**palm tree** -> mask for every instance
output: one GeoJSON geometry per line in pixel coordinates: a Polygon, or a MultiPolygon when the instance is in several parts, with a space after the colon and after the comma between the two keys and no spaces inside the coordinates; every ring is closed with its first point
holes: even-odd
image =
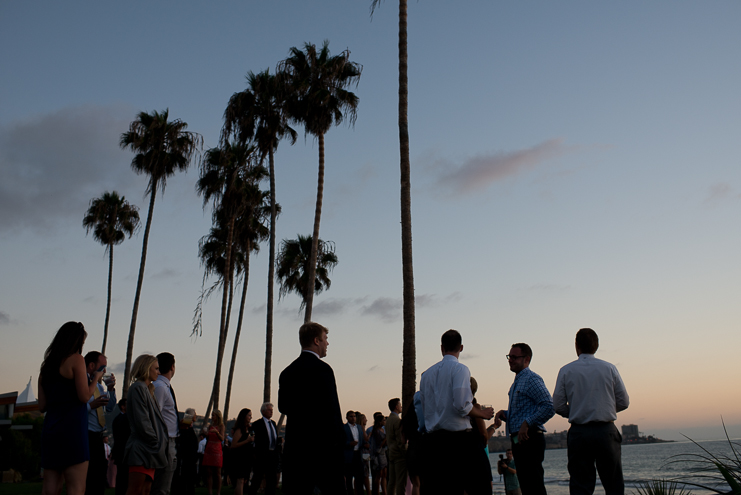
{"type": "MultiPolygon", "coordinates": [[[[269,192],[262,191],[257,184],[249,184],[245,193],[246,201],[246,209],[235,224],[234,243],[234,250],[241,255],[236,263],[237,271],[241,271],[243,283],[239,315],[234,340],[228,377],[224,410],[224,415],[228,417],[233,379],[237,356],[238,346],[241,334],[249,276],[250,260],[251,254],[259,252],[259,243],[269,239],[269,228],[264,225],[270,216],[271,208],[269,198],[269,192]]],[[[279,211],[279,205],[276,206],[279,211]]]]}
{"type": "Polygon", "coordinates": [[[317,195],[310,259],[308,266],[304,321],[309,322],[311,318],[315,282],[323,195],[323,186],[325,169],[324,158],[324,136],[333,125],[339,125],[346,117],[352,125],[356,121],[359,98],[353,93],[344,89],[353,84],[357,85],[362,72],[362,66],[349,60],[350,51],[346,50],[338,55],[330,56],[328,40],[325,40],[319,52],[314,44],[305,43],[303,52],[295,47],[290,49],[288,58],[280,63],[279,72],[284,75],[291,90],[287,106],[288,114],[293,120],[303,123],[306,132],[318,138],[319,158],[317,195]]]}
{"type": "Polygon", "coordinates": [[[129,239],[140,226],[140,219],[137,207],[127,202],[123,196],[119,197],[117,191],[103,193],[101,197],[92,199],[83,221],[83,226],[88,234],[92,230],[94,239],[104,245],[109,256],[108,290],[103,342],[101,351],[104,355],[107,342],[112,290],[113,246],[123,242],[128,233],[129,239]]]}
{"type": "MultiPolygon", "coordinates": [[[[197,193],[203,196],[204,207],[212,200],[214,204],[214,224],[221,216],[226,228],[226,241],[224,247],[224,268],[222,278],[223,290],[218,348],[214,382],[210,402],[218,407],[220,391],[221,370],[227,334],[227,305],[232,284],[232,242],[236,218],[243,213],[244,205],[243,185],[253,159],[255,148],[247,145],[234,145],[227,143],[220,148],[210,148],[205,154],[200,167],[200,177],[196,185],[197,193]]],[[[211,411],[209,406],[206,413],[211,411]]]]}
{"type": "Polygon", "coordinates": [[[249,72],[247,76],[248,89],[232,95],[224,113],[224,122],[220,140],[223,145],[231,136],[239,143],[256,142],[261,156],[261,164],[267,154],[269,165],[271,215],[270,220],[269,266],[267,296],[266,337],[266,350],[264,380],[264,402],[270,402],[271,387],[274,288],[275,244],[275,228],[277,213],[274,159],[275,152],[281,139],[288,138],[293,145],[297,136],[295,131],[289,126],[284,108],[286,97],[286,88],[284,80],[269,74],[269,69],[257,74],[249,72]]]}
{"type": "MultiPolygon", "coordinates": [[[[415,312],[412,239],[410,166],[409,149],[408,110],[408,79],[407,26],[407,0],[399,0],[399,91],[398,115],[400,156],[400,182],[402,261],[403,291],[403,353],[402,376],[402,400],[404,411],[412,402],[416,387],[416,357],[415,312]]],[[[379,4],[383,0],[372,0],[371,9],[371,15],[379,4]]]]}
{"type": "Polygon", "coordinates": [[[120,140],[120,147],[136,153],[131,163],[132,169],[138,174],[145,174],[149,176],[149,182],[146,191],[150,196],[150,200],[143,241],[142,253],[127,348],[123,394],[128,390],[134,339],[150,231],[156,195],[160,189],[164,195],[167,178],[179,171],[185,171],[202,146],[202,138],[199,134],[187,131],[187,123],[180,120],[168,121],[170,111],[167,109],[163,112],[152,111],[152,113],[140,112],[130,126],[129,131],[122,134],[120,140]]]}
{"type": "MultiPolygon", "coordinates": [[[[277,272],[276,276],[280,284],[279,299],[292,291],[302,298],[301,310],[308,304],[309,297],[307,290],[310,270],[312,243],[313,239],[309,236],[303,236],[299,234],[296,239],[282,241],[281,250],[278,254],[277,261],[277,272]]],[[[315,278],[314,283],[314,293],[319,293],[330,288],[331,282],[328,275],[338,262],[333,242],[319,241],[317,260],[314,267],[315,278]]]]}

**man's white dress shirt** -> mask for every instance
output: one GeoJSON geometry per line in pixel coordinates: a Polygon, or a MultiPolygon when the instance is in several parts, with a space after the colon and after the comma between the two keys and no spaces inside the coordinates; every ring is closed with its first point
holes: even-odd
{"type": "Polygon", "coordinates": [[[456,357],[448,354],[443,356],[442,360],[429,368],[422,374],[420,386],[422,408],[424,413],[424,424],[429,433],[437,430],[462,431],[471,428],[470,420],[467,416],[473,407],[472,401],[473,397],[470,384],[470,371],[466,366],[460,363],[456,357]]]}
{"type": "Polygon", "coordinates": [[[576,360],[562,367],[559,372],[553,396],[553,403],[555,412],[562,416],[567,417],[570,423],[579,424],[585,424],[591,422],[608,422],[617,420],[617,412],[624,410],[629,406],[629,398],[623,382],[616,367],[608,362],[595,358],[594,354],[582,354],[576,360]]]}

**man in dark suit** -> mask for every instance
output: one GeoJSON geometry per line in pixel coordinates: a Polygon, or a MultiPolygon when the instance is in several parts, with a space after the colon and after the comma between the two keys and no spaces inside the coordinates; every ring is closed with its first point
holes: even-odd
{"type": "Polygon", "coordinates": [[[255,435],[255,442],[254,446],[255,460],[252,479],[248,493],[250,495],[255,495],[257,492],[263,479],[265,480],[265,495],[274,495],[276,490],[277,480],[278,454],[278,441],[276,424],[272,419],[274,407],[273,404],[266,402],[261,407],[262,418],[252,423],[251,427],[255,435]]]}
{"type": "Polygon", "coordinates": [[[323,495],[345,494],[343,475],[343,457],[345,437],[335,378],[332,368],[321,360],[327,354],[328,340],[328,329],[319,324],[310,321],[299,328],[299,339],[302,349],[301,355],[281,373],[279,380],[278,405],[280,411],[287,416],[283,466],[283,492],[288,495],[311,495],[317,487],[323,495]]]}
{"type": "Polygon", "coordinates": [[[364,469],[361,455],[364,442],[363,431],[356,422],[356,414],[353,410],[346,413],[347,422],[344,426],[346,439],[344,449],[344,470],[347,495],[352,495],[353,493],[362,494],[363,490],[362,488],[364,480],[364,469]],[[356,481],[353,489],[353,479],[356,481]]]}

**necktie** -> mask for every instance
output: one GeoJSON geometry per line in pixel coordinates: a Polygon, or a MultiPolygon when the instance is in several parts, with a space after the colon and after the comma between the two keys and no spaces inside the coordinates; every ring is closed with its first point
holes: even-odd
{"type": "Polygon", "coordinates": [[[180,415],[179,417],[177,402],[174,390],[171,385],[169,388],[173,400],[176,417],[178,426],[178,432],[179,434],[180,420],[180,415]]]}
{"type": "MultiPolygon", "coordinates": [[[[98,421],[101,427],[105,427],[105,418],[103,405],[95,409],[98,419],[98,421]]],[[[93,396],[95,400],[101,396],[97,383],[94,388],[93,396]]]]}
{"type": "Polygon", "coordinates": [[[274,430],[272,422],[268,420],[267,423],[268,425],[268,429],[270,440],[269,450],[274,450],[275,448],[275,430],[274,430]]]}

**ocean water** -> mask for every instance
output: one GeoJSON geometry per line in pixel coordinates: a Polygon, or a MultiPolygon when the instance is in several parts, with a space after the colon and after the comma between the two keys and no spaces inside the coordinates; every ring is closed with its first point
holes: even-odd
{"type": "MultiPolygon", "coordinates": [[[[622,445],[622,464],[627,494],[636,493],[636,488],[642,482],[659,479],[669,479],[690,475],[697,469],[697,464],[684,460],[677,462],[677,455],[692,454],[706,455],[701,447],[716,455],[732,456],[728,441],[700,441],[697,445],[689,441],[654,444],[622,445]]],[[[567,467],[567,449],[552,449],[545,451],[544,468],[545,472],[546,488],[549,495],[568,495],[569,477],[567,467]]],[[[496,471],[496,464],[502,452],[490,453],[490,460],[493,467],[494,485],[494,494],[504,495],[504,487],[499,474],[496,471]]],[[[710,495],[712,492],[690,486],[685,487],[696,495],[710,495]]],[[[595,495],[605,495],[598,477],[595,495]]],[[[741,447],[737,446],[737,451],[741,451],[741,447]]]]}

